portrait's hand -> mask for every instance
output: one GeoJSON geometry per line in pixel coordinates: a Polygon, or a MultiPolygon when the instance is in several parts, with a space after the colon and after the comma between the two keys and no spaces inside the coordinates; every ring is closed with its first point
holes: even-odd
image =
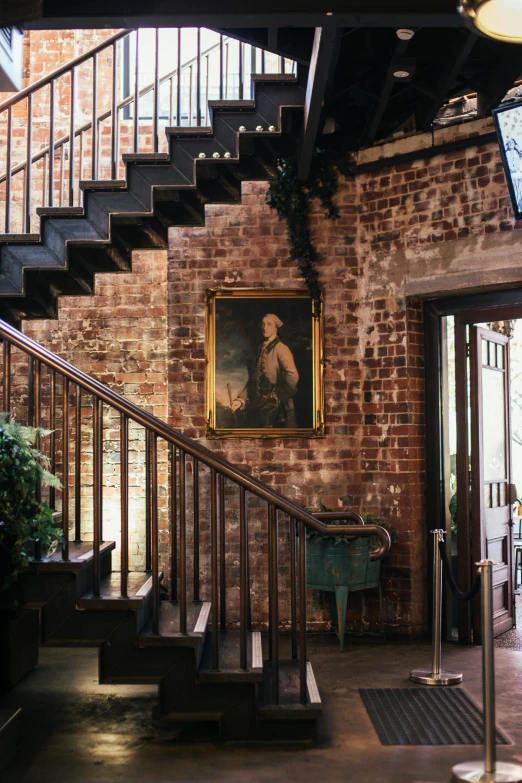
{"type": "Polygon", "coordinates": [[[236,399],[232,401],[231,406],[232,411],[235,412],[239,409],[243,407],[243,401],[239,399],[236,399]]]}

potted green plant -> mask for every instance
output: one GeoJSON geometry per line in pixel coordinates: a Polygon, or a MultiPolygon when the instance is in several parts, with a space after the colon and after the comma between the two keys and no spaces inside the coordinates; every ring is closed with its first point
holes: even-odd
{"type": "Polygon", "coordinates": [[[4,688],[10,687],[36,665],[38,658],[38,612],[23,606],[17,581],[18,572],[29,561],[31,549],[38,540],[44,548],[54,547],[61,538],[61,530],[54,525],[52,510],[47,503],[38,499],[37,490],[39,484],[60,488],[60,481],[48,471],[48,459],[35,447],[37,439],[49,434],[40,428],[27,427],[18,423],[8,414],[0,414],[0,686],[4,688]]]}
{"type": "MultiPolygon", "coordinates": [[[[307,551],[306,555],[307,577],[307,588],[324,590],[335,594],[336,611],[332,600],[332,622],[337,628],[341,649],[343,651],[347,601],[349,592],[378,587],[381,613],[381,625],[383,629],[382,595],[380,583],[381,560],[370,561],[369,553],[376,547],[377,541],[376,536],[362,537],[351,539],[347,528],[347,536],[333,536],[323,535],[314,531],[307,531],[307,551]]],[[[371,515],[362,515],[364,524],[375,524],[387,528],[388,526],[371,515]]],[[[355,520],[337,519],[331,518],[325,524],[346,525],[358,524],[355,520]]],[[[320,503],[321,513],[335,512],[320,503]]]]}

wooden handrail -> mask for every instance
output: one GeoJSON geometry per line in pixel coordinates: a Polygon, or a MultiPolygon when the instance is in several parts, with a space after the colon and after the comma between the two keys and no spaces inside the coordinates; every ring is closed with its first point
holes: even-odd
{"type": "Polygon", "coordinates": [[[53,370],[147,429],[201,462],[292,517],[302,522],[308,527],[320,533],[330,535],[349,535],[354,537],[367,537],[375,534],[380,543],[378,548],[370,553],[370,560],[381,559],[390,549],[390,536],[385,529],[377,525],[365,525],[361,517],[354,512],[333,512],[334,518],[340,518],[344,514],[344,518],[360,521],[358,525],[350,526],[349,534],[345,525],[326,525],[321,520],[321,514],[315,515],[307,511],[301,506],[245,473],[210,450],[171,427],[167,424],[51,352],[5,322],[0,321],[0,336],[15,346],[53,370]]]}

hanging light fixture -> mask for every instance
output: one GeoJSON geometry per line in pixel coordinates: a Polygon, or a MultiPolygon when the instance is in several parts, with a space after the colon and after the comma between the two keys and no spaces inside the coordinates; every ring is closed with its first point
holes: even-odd
{"type": "Polygon", "coordinates": [[[513,43],[522,43],[522,3],[518,0],[462,0],[457,7],[458,12],[473,24],[476,29],[484,35],[503,41],[513,43]]]}

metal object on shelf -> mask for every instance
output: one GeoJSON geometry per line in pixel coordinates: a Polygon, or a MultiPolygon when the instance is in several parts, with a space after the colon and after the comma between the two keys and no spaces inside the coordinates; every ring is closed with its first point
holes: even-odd
{"type": "Polygon", "coordinates": [[[465,762],[452,767],[452,783],[466,782],[471,783],[522,783],[522,766],[516,764],[496,761],[495,683],[494,678],[494,646],[493,623],[493,560],[483,560],[478,564],[482,582],[481,616],[483,636],[482,651],[483,686],[484,736],[484,761],[477,761],[465,762]]]}
{"type": "Polygon", "coordinates": [[[438,543],[443,540],[445,531],[441,529],[436,529],[430,532],[434,535],[433,544],[434,553],[433,576],[433,621],[432,666],[431,670],[413,670],[410,674],[410,680],[417,683],[434,686],[444,686],[457,684],[462,682],[463,677],[461,673],[441,669],[441,636],[442,614],[442,562],[438,543]]]}

